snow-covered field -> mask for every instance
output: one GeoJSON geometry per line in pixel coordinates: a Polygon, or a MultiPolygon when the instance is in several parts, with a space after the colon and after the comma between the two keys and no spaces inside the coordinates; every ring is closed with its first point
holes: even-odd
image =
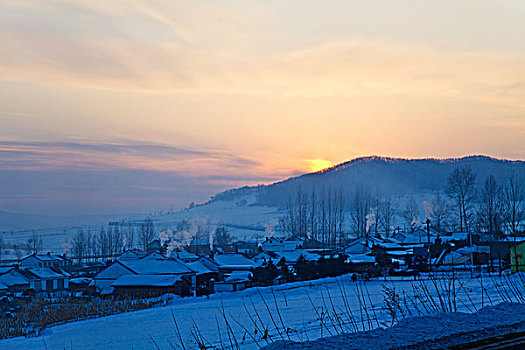
{"type": "MultiPolygon", "coordinates": [[[[223,200],[175,212],[158,214],[151,217],[159,234],[168,230],[176,231],[177,224],[185,220],[193,220],[196,224],[207,223],[212,232],[219,226],[224,226],[232,237],[241,240],[262,241],[267,233],[273,231],[278,223],[278,218],[284,214],[275,207],[257,206],[250,206],[251,202],[231,201],[223,200]]],[[[67,253],[71,248],[71,239],[79,229],[97,234],[102,227],[108,230],[107,221],[105,226],[96,226],[84,225],[64,227],[37,229],[38,234],[43,238],[43,251],[58,254],[67,253]]],[[[4,242],[11,246],[15,244],[24,245],[32,235],[32,230],[23,230],[25,231],[2,232],[1,236],[4,242]]],[[[149,215],[137,216],[123,219],[127,221],[143,219],[149,215]]],[[[16,258],[11,248],[8,254],[4,254],[4,258],[16,258]]],[[[254,200],[247,196],[245,199],[254,200]]]]}
{"type": "Polygon", "coordinates": [[[43,336],[31,338],[17,338],[0,341],[0,348],[5,349],[103,349],[166,349],[179,348],[180,340],[176,331],[177,325],[184,343],[188,349],[197,348],[193,334],[202,340],[220,348],[237,342],[242,349],[254,349],[276,340],[287,339],[305,341],[341,333],[385,327],[391,324],[392,314],[385,307],[385,286],[396,291],[400,308],[397,314],[398,318],[434,313],[455,308],[452,301],[456,300],[457,311],[474,312],[483,306],[495,305],[503,301],[524,302],[525,290],[521,276],[516,275],[503,277],[483,275],[483,279],[470,277],[470,273],[463,273],[455,283],[448,277],[435,280],[414,281],[410,279],[400,280],[388,280],[378,279],[366,282],[352,281],[349,275],[340,277],[261,288],[254,288],[240,292],[216,294],[208,298],[178,298],[169,306],[94,319],[52,327],[44,332],[43,336]],[[231,326],[231,333],[226,329],[231,326]],[[269,337],[265,337],[266,329],[269,337]]]}

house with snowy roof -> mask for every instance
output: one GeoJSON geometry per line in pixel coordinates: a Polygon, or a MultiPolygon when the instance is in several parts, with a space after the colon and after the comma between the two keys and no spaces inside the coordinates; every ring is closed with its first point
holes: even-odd
{"type": "Polygon", "coordinates": [[[219,266],[216,262],[206,257],[200,257],[199,259],[187,264],[191,269],[196,272],[196,292],[197,296],[210,294],[214,292],[214,283],[218,280],[218,276],[219,266]]]}
{"type": "Polygon", "coordinates": [[[171,252],[170,257],[176,258],[186,263],[190,263],[195,261],[199,259],[199,256],[185,250],[175,250],[171,252]]]}
{"type": "Polygon", "coordinates": [[[235,271],[251,271],[255,267],[255,263],[253,260],[249,259],[243,255],[239,254],[216,254],[213,259],[218,266],[219,279],[222,280],[230,275],[235,271]]]}
{"type": "Polygon", "coordinates": [[[291,251],[302,248],[303,241],[299,240],[287,240],[280,238],[271,237],[267,237],[260,245],[263,251],[269,252],[282,251],[291,251]]]}
{"type": "Polygon", "coordinates": [[[180,275],[140,275],[128,274],[120,277],[112,283],[113,293],[116,299],[123,298],[139,298],[159,296],[165,294],[170,293],[182,296],[186,296],[190,295],[190,287],[189,282],[180,275]]]}
{"type": "Polygon", "coordinates": [[[38,254],[34,253],[22,259],[19,264],[21,268],[41,268],[45,267],[59,269],[68,269],[72,264],[70,260],[62,256],[50,254],[51,253],[43,254],[38,254]]]}
{"type": "Polygon", "coordinates": [[[15,268],[11,268],[10,270],[4,273],[0,276],[0,280],[1,288],[4,293],[15,293],[22,292],[26,291],[30,289],[30,283],[28,279],[15,268]]]}
{"type": "MultiPolygon", "coordinates": [[[[162,276],[181,276],[175,291],[180,295],[189,295],[190,291],[194,289],[196,281],[196,273],[187,265],[180,260],[167,258],[162,256],[158,257],[153,253],[150,254],[138,260],[117,261],[107,267],[96,275],[93,281],[90,285],[94,290],[102,295],[106,295],[111,294],[114,290],[113,284],[119,280],[122,276],[132,275],[143,276],[147,277],[141,277],[124,279],[124,281],[129,281],[133,280],[135,284],[141,281],[142,285],[136,287],[140,290],[134,290],[129,296],[136,296],[139,291],[149,294],[159,292],[159,281],[152,277],[148,277],[153,275],[162,276]],[[148,292],[145,291],[148,287],[152,289],[148,292]]],[[[117,283],[120,289],[124,287],[122,280],[117,283]]],[[[124,291],[130,291],[129,287],[128,289],[121,289],[120,295],[124,291]]],[[[170,288],[163,284],[162,288],[170,288]]]]}
{"type": "Polygon", "coordinates": [[[223,281],[215,283],[215,288],[214,286],[216,292],[231,292],[240,291],[250,287],[252,282],[253,276],[252,272],[248,271],[234,271],[223,281]]]}
{"type": "Polygon", "coordinates": [[[36,267],[30,268],[19,269],[19,272],[29,281],[30,285],[30,289],[32,289],[36,292],[54,292],[66,290],[69,288],[69,276],[68,276],[60,271],[49,267],[36,267]]]}

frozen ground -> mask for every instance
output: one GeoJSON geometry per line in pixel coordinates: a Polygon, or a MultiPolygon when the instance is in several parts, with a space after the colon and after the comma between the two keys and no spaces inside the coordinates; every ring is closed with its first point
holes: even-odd
{"type": "Polygon", "coordinates": [[[178,298],[169,306],[56,326],[46,330],[43,336],[31,338],[17,338],[0,341],[0,349],[156,349],[156,344],[161,349],[179,348],[180,341],[176,331],[175,319],[187,349],[197,348],[193,333],[206,344],[219,347],[237,342],[242,349],[254,349],[274,341],[282,340],[305,341],[339,334],[391,326],[391,315],[385,307],[385,285],[391,290],[395,287],[400,303],[406,305],[402,315],[399,311],[397,318],[427,314],[435,314],[453,307],[453,300],[456,300],[457,311],[473,313],[483,306],[496,305],[503,301],[524,302],[525,290],[521,276],[487,277],[472,279],[468,273],[461,276],[454,285],[448,276],[435,281],[391,280],[374,280],[366,282],[355,282],[348,276],[262,288],[255,288],[240,292],[213,295],[209,298],[178,298]],[[232,332],[228,332],[222,311],[232,332]]]}
{"type": "Polygon", "coordinates": [[[421,349],[442,349],[495,336],[501,334],[525,330],[525,305],[516,303],[502,303],[496,306],[483,308],[475,313],[471,314],[465,313],[442,313],[430,316],[410,317],[389,328],[341,335],[319,339],[309,342],[298,343],[281,341],[266,346],[263,350],[280,350],[323,349],[327,350],[334,349],[354,350],[363,349],[394,349],[407,347],[421,349]]]}

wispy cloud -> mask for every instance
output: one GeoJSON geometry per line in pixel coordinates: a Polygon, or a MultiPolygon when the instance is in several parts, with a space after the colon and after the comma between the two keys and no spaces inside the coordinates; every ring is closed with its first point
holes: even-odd
{"type": "Polygon", "coordinates": [[[256,28],[238,11],[193,1],[135,1],[117,2],[112,5],[82,1],[74,5],[59,0],[54,6],[45,5],[15,5],[4,1],[0,25],[4,41],[0,49],[0,77],[7,80],[90,87],[107,89],[188,94],[223,94],[313,97],[371,95],[422,95],[460,98],[505,106],[512,109],[525,110],[525,54],[518,52],[451,51],[417,44],[397,44],[376,39],[330,39],[285,50],[272,50],[264,45],[264,32],[256,28]],[[55,20],[49,13],[62,19],[55,20]]]}
{"type": "Polygon", "coordinates": [[[5,169],[74,169],[78,168],[91,169],[137,169],[191,174],[197,171],[207,170],[217,174],[232,172],[239,168],[243,168],[249,173],[250,168],[261,166],[258,161],[224,151],[218,150],[196,150],[168,145],[133,143],[61,142],[38,142],[0,141],[0,161],[5,169]]]}

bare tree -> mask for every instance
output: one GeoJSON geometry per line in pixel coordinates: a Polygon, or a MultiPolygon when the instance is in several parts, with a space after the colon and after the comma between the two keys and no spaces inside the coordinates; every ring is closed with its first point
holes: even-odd
{"type": "Polygon", "coordinates": [[[419,213],[418,206],[413,196],[411,196],[407,202],[403,214],[403,216],[408,227],[410,227],[411,232],[414,232],[414,229],[420,219],[419,217],[419,213]]]}
{"type": "Polygon", "coordinates": [[[356,187],[354,191],[352,199],[351,216],[354,230],[359,237],[363,236],[368,235],[367,218],[370,212],[371,200],[371,195],[370,190],[361,185],[356,187]]]}
{"type": "Polygon", "coordinates": [[[449,204],[446,199],[442,196],[440,192],[437,192],[434,196],[431,202],[432,210],[430,214],[430,218],[435,228],[439,231],[443,231],[447,225],[450,214],[451,209],[449,204]]]}
{"type": "Polygon", "coordinates": [[[13,246],[13,250],[16,257],[18,261],[20,261],[23,255],[23,253],[18,244],[14,244],[13,246]]]}
{"type": "Polygon", "coordinates": [[[150,242],[151,243],[155,238],[155,230],[154,225],[151,219],[147,217],[144,221],[140,226],[139,231],[139,243],[143,250],[143,251],[147,251],[147,248],[150,242]]]}
{"type": "Polygon", "coordinates": [[[27,242],[28,252],[31,254],[36,254],[41,251],[43,246],[43,242],[42,238],[38,233],[36,230],[32,230],[32,232],[31,236],[28,240],[27,242]]]}
{"type": "Polygon", "coordinates": [[[480,201],[477,213],[478,224],[480,228],[492,238],[496,235],[502,233],[503,201],[503,191],[495,179],[494,175],[489,175],[484,182],[480,195],[480,201]]]}
{"type": "Polygon", "coordinates": [[[125,233],[125,249],[128,250],[132,249],[134,248],[135,240],[135,228],[132,226],[130,225],[126,228],[125,233]]]}
{"type": "Polygon", "coordinates": [[[457,168],[452,171],[447,180],[447,184],[446,193],[454,202],[455,207],[459,221],[460,231],[466,230],[470,231],[469,223],[471,219],[473,208],[473,204],[476,194],[475,184],[476,182],[476,176],[470,167],[466,166],[467,167],[457,168]]]}
{"type": "Polygon", "coordinates": [[[504,190],[504,195],[503,199],[504,203],[505,222],[508,230],[511,234],[515,235],[519,232],[519,228],[522,221],[525,220],[525,183],[523,178],[518,177],[515,173],[511,173],[508,178],[504,190]]]}
{"type": "Polygon", "coordinates": [[[379,210],[380,214],[379,219],[379,224],[384,232],[386,237],[388,237],[391,229],[393,225],[394,212],[394,208],[392,202],[392,200],[388,197],[382,199],[379,203],[379,210]]]}
{"type": "Polygon", "coordinates": [[[99,255],[99,256],[104,257],[110,256],[109,255],[109,251],[108,236],[106,230],[102,226],[101,229],[97,238],[97,244],[99,255]]]}
{"type": "Polygon", "coordinates": [[[214,245],[223,248],[232,242],[232,238],[228,231],[223,227],[219,227],[215,230],[214,239],[214,245]]]}
{"type": "Polygon", "coordinates": [[[87,250],[87,243],[86,236],[83,230],[79,229],[72,239],[72,246],[73,256],[78,259],[79,264],[81,264],[86,254],[87,250]]]}

